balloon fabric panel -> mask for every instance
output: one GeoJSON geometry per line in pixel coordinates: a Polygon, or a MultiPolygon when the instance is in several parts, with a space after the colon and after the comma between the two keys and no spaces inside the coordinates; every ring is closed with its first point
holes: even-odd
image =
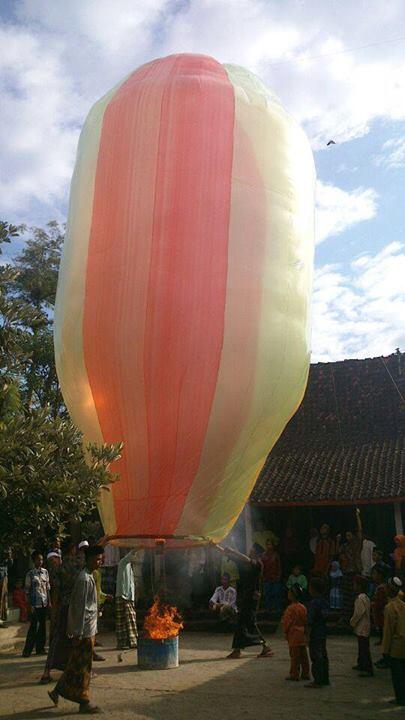
{"type": "Polygon", "coordinates": [[[222,345],[227,265],[230,185],[234,113],[234,94],[224,69],[216,62],[195,57],[194,62],[178,56],[139,69],[121,87],[104,114],[94,195],[93,220],[89,247],[83,332],[86,366],[105,442],[125,440],[123,456],[115,468],[122,479],[112,487],[118,526],[123,534],[132,533],[135,526],[139,534],[174,532],[188,491],[198,467],[215,389],[222,345]],[[206,74],[199,72],[202,64],[206,74]]]}

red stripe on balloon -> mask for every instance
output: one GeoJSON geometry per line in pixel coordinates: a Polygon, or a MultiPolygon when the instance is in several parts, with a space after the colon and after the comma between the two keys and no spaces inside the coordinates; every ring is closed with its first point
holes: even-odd
{"type": "Polygon", "coordinates": [[[89,248],[83,328],[85,361],[105,442],[124,440],[124,453],[117,468],[122,478],[113,487],[119,534],[173,533],[199,465],[217,380],[224,330],[234,113],[234,91],[223,68],[210,57],[181,55],[159,60],[140,69],[120,88],[104,114],[94,195],[93,220],[89,248]]]}

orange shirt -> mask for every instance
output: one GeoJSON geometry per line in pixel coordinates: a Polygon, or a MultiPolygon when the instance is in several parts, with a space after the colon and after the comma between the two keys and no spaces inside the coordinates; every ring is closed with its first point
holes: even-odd
{"type": "Polygon", "coordinates": [[[289,647],[293,647],[307,645],[307,636],[306,632],[307,612],[305,606],[297,602],[292,602],[287,608],[283,616],[283,627],[289,647]]]}

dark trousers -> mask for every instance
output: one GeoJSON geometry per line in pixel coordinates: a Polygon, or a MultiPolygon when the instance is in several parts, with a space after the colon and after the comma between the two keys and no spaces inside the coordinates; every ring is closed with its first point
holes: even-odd
{"type": "Polygon", "coordinates": [[[318,685],[329,685],[329,663],[326,646],[326,639],[319,639],[315,640],[310,640],[309,647],[309,651],[312,665],[311,669],[314,681],[318,685]]]}
{"type": "Polygon", "coordinates": [[[390,657],[390,665],[392,680],[393,687],[395,695],[396,702],[400,705],[405,706],[405,658],[394,658],[390,657]]]}
{"type": "Polygon", "coordinates": [[[271,611],[274,607],[274,611],[281,612],[282,608],[282,586],[281,582],[277,581],[273,582],[269,581],[263,581],[264,599],[264,604],[266,611],[271,611]]]}
{"type": "Polygon", "coordinates": [[[370,644],[369,637],[357,636],[358,646],[358,657],[357,664],[360,671],[369,673],[374,675],[373,670],[372,660],[370,652],[370,644]]]}
{"type": "Polygon", "coordinates": [[[33,608],[32,611],[31,620],[26,639],[25,646],[23,652],[24,655],[30,655],[32,652],[35,645],[36,654],[44,652],[46,637],[46,629],[47,607],[41,607],[39,608],[33,608]]]}

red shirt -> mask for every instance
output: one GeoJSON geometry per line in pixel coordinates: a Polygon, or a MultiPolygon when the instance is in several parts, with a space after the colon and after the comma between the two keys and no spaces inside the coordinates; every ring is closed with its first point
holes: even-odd
{"type": "Polygon", "coordinates": [[[287,608],[283,616],[283,627],[289,647],[295,647],[305,645],[307,644],[306,626],[307,620],[307,611],[304,605],[297,602],[293,602],[287,608]]]}
{"type": "Polygon", "coordinates": [[[281,577],[281,567],[280,558],[277,552],[273,550],[268,550],[261,556],[261,560],[263,564],[263,581],[276,582],[280,581],[281,577]]]}

